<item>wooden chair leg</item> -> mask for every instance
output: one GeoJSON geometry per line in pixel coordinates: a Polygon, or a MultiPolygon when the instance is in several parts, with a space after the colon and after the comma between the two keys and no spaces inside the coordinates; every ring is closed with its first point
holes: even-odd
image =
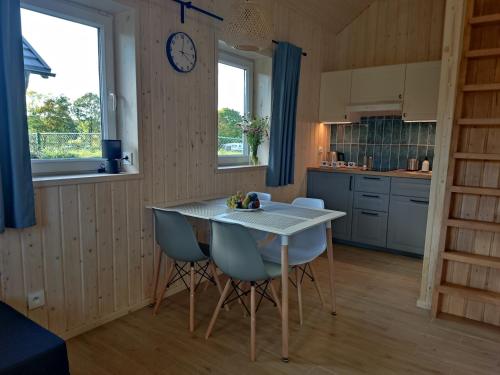
{"type": "Polygon", "coordinates": [[[219,313],[220,309],[226,298],[230,290],[231,283],[231,279],[229,279],[226,283],[225,287],[220,297],[217,305],[214,312],[209,325],[206,332],[205,339],[208,339],[212,331],[219,313]]]}
{"type": "Polygon", "coordinates": [[[251,320],[251,324],[250,347],[250,357],[251,361],[255,361],[256,357],[256,316],[255,318],[256,312],[256,306],[255,289],[255,285],[253,282],[251,285],[250,300],[251,320]]]}
{"type": "Polygon", "coordinates": [[[155,304],[157,300],[157,295],[159,279],[162,261],[163,251],[158,247],[157,246],[158,256],[158,262],[157,266],[155,270],[154,280],[153,299],[153,304],[155,304]]]}
{"type": "Polygon", "coordinates": [[[299,322],[302,327],[303,324],[303,314],[302,297],[301,278],[299,274],[299,267],[295,267],[295,273],[296,285],[298,302],[299,318],[299,322]]]}
{"type": "Polygon", "coordinates": [[[191,262],[190,267],[190,302],[189,323],[189,328],[190,332],[194,332],[194,323],[195,301],[195,273],[194,264],[195,263],[191,262]]]}
{"type": "MultiPolygon", "coordinates": [[[[211,273],[214,279],[216,285],[218,289],[220,295],[222,295],[223,290],[221,285],[220,280],[218,276],[216,268],[213,262],[211,260],[209,266],[211,273]]],[[[225,305],[225,310],[228,311],[229,311],[229,305],[225,305]]],[[[208,286],[208,281],[207,284],[208,286]]]]}
{"type": "Polygon", "coordinates": [[[161,304],[168,287],[175,265],[175,261],[172,260],[172,265],[168,268],[165,283],[159,296],[157,297],[155,306],[153,311],[153,315],[156,315],[161,304]]]}
{"type": "Polygon", "coordinates": [[[323,308],[327,305],[326,304],[324,298],[316,272],[314,266],[312,262],[310,262],[309,265],[313,279],[313,283],[317,292],[321,303],[323,308]]]}
{"type": "Polygon", "coordinates": [[[275,288],[273,284],[273,283],[272,279],[269,283],[271,294],[272,297],[277,306],[278,311],[281,319],[282,315],[281,303],[280,302],[275,288]]]}

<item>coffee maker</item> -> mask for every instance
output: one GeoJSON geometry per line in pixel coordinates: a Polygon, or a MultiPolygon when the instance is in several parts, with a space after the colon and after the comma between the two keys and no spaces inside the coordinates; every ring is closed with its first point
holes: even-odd
{"type": "Polygon", "coordinates": [[[102,158],[106,159],[105,164],[105,173],[112,174],[118,174],[120,171],[120,166],[122,157],[121,140],[106,140],[102,139],[102,158]]]}

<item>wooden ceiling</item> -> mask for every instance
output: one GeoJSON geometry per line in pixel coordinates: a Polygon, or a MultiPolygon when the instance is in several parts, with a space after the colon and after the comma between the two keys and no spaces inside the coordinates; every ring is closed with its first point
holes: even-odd
{"type": "Polygon", "coordinates": [[[323,24],[326,29],[335,34],[339,33],[342,29],[350,23],[376,0],[286,0],[290,8],[294,9],[298,12],[318,19],[318,22],[323,24]]]}

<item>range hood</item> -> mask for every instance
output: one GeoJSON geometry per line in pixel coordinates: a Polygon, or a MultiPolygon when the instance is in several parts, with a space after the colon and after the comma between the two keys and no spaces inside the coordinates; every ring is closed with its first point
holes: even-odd
{"type": "Polygon", "coordinates": [[[351,104],[347,106],[347,112],[350,113],[355,114],[359,113],[364,114],[367,112],[372,113],[381,113],[379,114],[388,113],[402,113],[402,102],[378,102],[380,103],[356,104],[351,104]]]}

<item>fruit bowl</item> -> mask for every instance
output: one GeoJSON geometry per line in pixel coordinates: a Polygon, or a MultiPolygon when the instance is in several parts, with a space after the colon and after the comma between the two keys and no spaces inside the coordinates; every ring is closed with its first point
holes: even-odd
{"type": "Polygon", "coordinates": [[[239,211],[247,211],[247,212],[260,210],[260,202],[256,193],[249,193],[245,195],[238,191],[235,195],[229,197],[226,202],[227,207],[234,210],[239,211]]]}

